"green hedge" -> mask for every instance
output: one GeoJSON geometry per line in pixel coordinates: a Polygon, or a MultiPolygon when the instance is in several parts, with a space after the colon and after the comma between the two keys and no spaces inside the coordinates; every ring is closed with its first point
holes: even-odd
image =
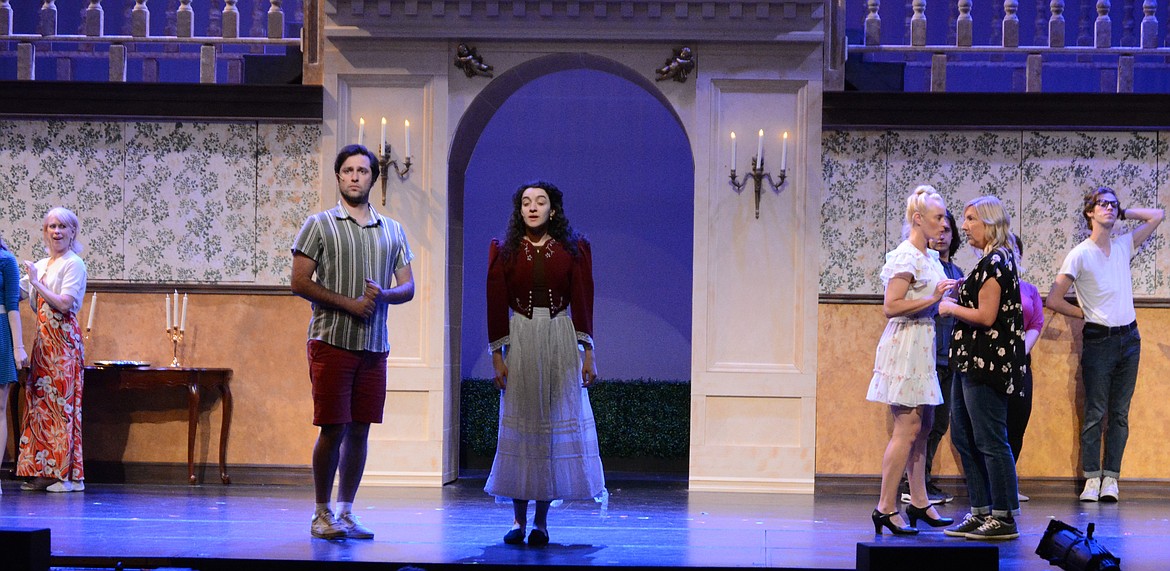
{"type": "MultiPolygon", "coordinates": [[[[603,458],[651,458],[677,460],[687,458],[689,449],[690,417],[690,382],[638,379],[634,380],[599,380],[590,390],[590,398],[597,425],[600,451],[603,458]]],[[[461,392],[461,445],[464,450],[478,456],[494,456],[498,431],[499,393],[490,379],[469,378],[463,380],[461,392]]]]}

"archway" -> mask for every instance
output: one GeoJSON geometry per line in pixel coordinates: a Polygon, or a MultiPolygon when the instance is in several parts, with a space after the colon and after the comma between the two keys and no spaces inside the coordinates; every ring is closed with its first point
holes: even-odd
{"type": "Polygon", "coordinates": [[[449,235],[452,383],[456,391],[461,378],[491,376],[483,314],[483,284],[488,240],[502,235],[510,208],[509,197],[518,184],[536,178],[550,179],[566,192],[566,212],[574,225],[589,237],[594,247],[596,292],[595,327],[602,378],[689,379],[690,357],[694,182],[694,164],[687,135],[675,110],[652,82],[617,62],[588,54],[552,54],[520,65],[495,78],[468,107],[454,136],[449,165],[451,231],[449,235]]]}

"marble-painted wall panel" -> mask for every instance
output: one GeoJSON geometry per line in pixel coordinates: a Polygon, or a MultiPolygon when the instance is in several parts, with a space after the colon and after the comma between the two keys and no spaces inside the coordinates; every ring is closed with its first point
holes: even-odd
{"type": "MultiPolygon", "coordinates": [[[[1166,134],[1150,132],[895,131],[829,131],[824,133],[822,163],[828,192],[821,212],[822,264],[819,288],[822,294],[882,294],[882,287],[877,277],[886,251],[895,248],[901,238],[906,195],[918,184],[931,184],[939,190],[961,224],[961,206],[979,195],[994,194],[1003,200],[1013,218],[1012,227],[1025,241],[1025,278],[1046,292],[1066,253],[1088,234],[1080,213],[1081,196],[1089,189],[1104,185],[1116,188],[1124,205],[1165,207],[1169,198],[1157,190],[1165,185],[1166,134]]],[[[1164,250],[1167,242],[1160,232],[1147,243],[1133,262],[1134,290],[1137,297],[1165,297],[1170,294],[1164,250]]],[[[978,259],[978,253],[964,246],[955,257],[959,266],[968,271],[978,259]]],[[[1134,228],[1132,224],[1121,224],[1118,231],[1134,228]]]]}
{"type": "Polygon", "coordinates": [[[0,215],[4,219],[3,235],[20,260],[43,257],[40,234],[42,216],[50,207],[65,206],[77,212],[82,224],[80,235],[91,280],[145,282],[221,283],[287,285],[290,267],[289,244],[307,215],[319,207],[321,125],[255,123],[115,122],[18,120],[0,122],[0,215]]]}

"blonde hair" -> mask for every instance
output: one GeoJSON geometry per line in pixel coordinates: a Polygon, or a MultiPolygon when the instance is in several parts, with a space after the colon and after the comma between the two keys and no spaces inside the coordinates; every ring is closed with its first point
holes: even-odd
{"type": "Polygon", "coordinates": [[[1002,248],[1013,252],[1014,257],[1018,258],[1018,253],[1011,238],[1010,223],[1010,216],[1001,201],[996,196],[983,196],[972,200],[965,205],[964,212],[969,208],[973,208],[976,216],[986,227],[987,242],[983,248],[983,254],[988,253],[997,248],[1002,248]]]}
{"type": "Polygon", "coordinates": [[[905,215],[902,230],[902,238],[905,239],[909,236],[913,223],[913,217],[915,213],[926,214],[928,202],[933,199],[938,200],[945,210],[946,206],[944,201],[941,196],[933,186],[929,185],[920,185],[914,189],[907,199],[905,215]]]}
{"type": "Polygon", "coordinates": [[[70,245],[70,249],[76,253],[81,253],[84,248],[78,238],[80,230],[80,223],[78,217],[69,209],[62,207],[54,207],[45,216],[43,221],[42,228],[43,233],[47,227],[49,218],[54,217],[71,228],[73,232],[73,239],[70,245]]]}

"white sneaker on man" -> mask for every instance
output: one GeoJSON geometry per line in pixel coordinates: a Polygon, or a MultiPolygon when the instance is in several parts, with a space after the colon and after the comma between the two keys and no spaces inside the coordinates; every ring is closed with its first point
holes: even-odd
{"type": "Polygon", "coordinates": [[[1105,502],[1117,502],[1119,498],[1118,482],[1114,477],[1105,476],[1102,481],[1101,489],[1099,497],[1100,501],[1105,502]]]}
{"type": "Polygon", "coordinates": [[[358,517],[350,512],[345,512],[337,516],[337,523],[346,530],[346,537],[353,539],[374,539],[374,532],[367,527],[363,525],[358,517]]]}
{"type": "Polygon", "coordinates": [[[346,537],[347,533],[345,527],[336,520],[333,513],[327,510],[322,510],[314,515],[311,525],[311,533],[313,537],[325,539],[341,539],[346,537]]]}
{"type": "Polygon", "coordinates": [[[1086,482],[1083,490],[1079,497],[1080,501],[1087,502],[1096,502],[1099,500],[1101,491],[1101,478],[1089,478],[1086,482]]]}

